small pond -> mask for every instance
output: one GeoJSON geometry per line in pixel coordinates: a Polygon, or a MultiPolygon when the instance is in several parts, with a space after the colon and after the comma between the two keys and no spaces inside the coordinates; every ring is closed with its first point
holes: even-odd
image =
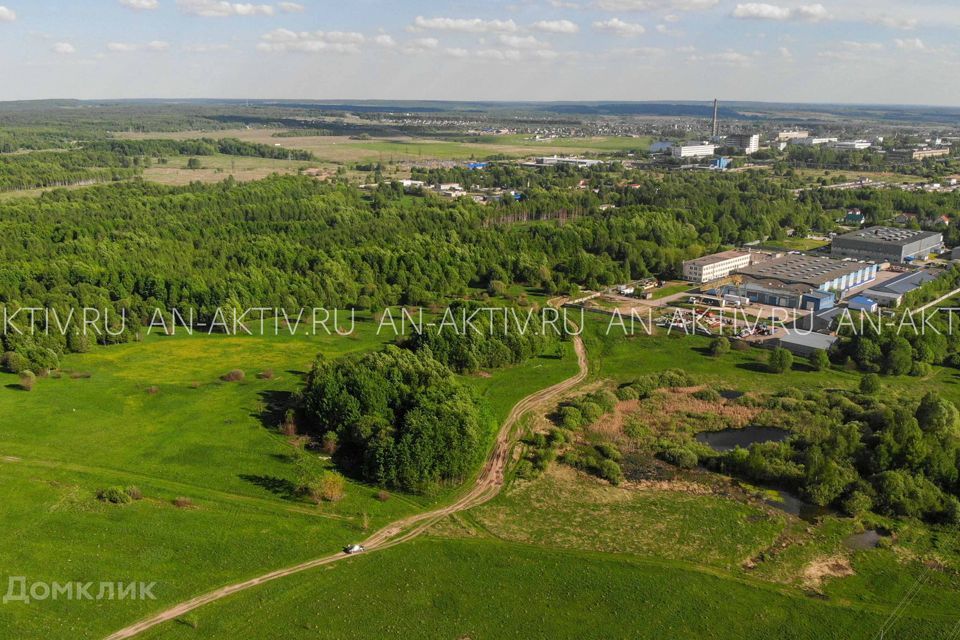
{"type": "Polygon", "coordinates": [[[791,436],[790,432],[779,428],[753,426],[740,429],[729,429],[711,432],[699,432],[696,436],[697,441],[707,445],[716,451],[721,452],[731,451],[737,447],[746,448],[755,443],[778,442],[784,441],[791,436]]]}
{"type": "Polygon", "coordinates": [[[876,548],[879,544],[881,539],[885,537],[881,532],[874,530],[868,530],[861,533],[848,536],[844,541],[846,546],[854,550],[866,550],[876,548]]]}

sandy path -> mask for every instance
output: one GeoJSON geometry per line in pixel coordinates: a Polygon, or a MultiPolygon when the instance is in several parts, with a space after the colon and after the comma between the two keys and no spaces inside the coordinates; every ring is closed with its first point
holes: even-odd
{"type": "MultiPolygon", "coordinates": [[[[451,514],[483,504],[497,495],[503,486],[505,473],[516,438],[515,428],[521,416],[531,409],[561,396],[584,380],[589,372],[586,350],[580,337],[576,335],[573,339],[578,361],[578,373],[569,379],[525,397],[514,406],[498,433],[493,451],[472,488],[452,504],[396,521],[373,534],[363,544],[369,553],[389,548],[415,538],[439,520],[451,514]]],[[[193,598],[111,634],[106,640],[119,640],[131,638],[155,626],[177,618],[202,606],[244,590],[287,576],[339,561],[351,557],[343,553],[337,553],[278,570],[238,583],[232,584],[193,598]]]]}

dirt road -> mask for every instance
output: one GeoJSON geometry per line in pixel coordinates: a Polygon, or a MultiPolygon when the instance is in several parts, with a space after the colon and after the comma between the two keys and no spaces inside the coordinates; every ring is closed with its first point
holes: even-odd
{"type": "MultiPolygon", "coordinates": [[[[505,473],[517,435],[515,431],[520,417],[535,407],[557,399],[585,379],[589,371],[586,350],[580,337],[576,335],[573,339],[578,361],[578,373],[569,379],[525,397],[515,405],[499,430],[493,450],[472,488],[455,502],[435,510],[414,515],[394,522],[373,534],[363,543],[368,553],[383,550],[407,541],[417,536],[444,517],[485,503],[497,495],[503,486],[505,473]]],[[[105,640],[119,640],[131,638],[155,626],[175,619],[195,609],[233,594],[280,578],[339,561],[351,556],[342,553],[337,553],[278,570],[238,583],[226,586],[186,601],[114,633],[105,640]]]]}

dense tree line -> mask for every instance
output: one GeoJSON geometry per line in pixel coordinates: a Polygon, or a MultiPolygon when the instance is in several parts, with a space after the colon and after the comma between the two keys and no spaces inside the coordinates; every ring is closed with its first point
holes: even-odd
{"type": "Polygon", "coordinates": [[[894,399],[881,401],[871,396],[837,391],[803,393],[797,390],[786,390],[762,402],[764,409],[789,417],[789,424],[797,433],[785,442],[757,444],[707,458],[708,466],[759,482],[772,483],[797,491],[806,499],[818,505],[832,505],[852,514],[873,510],[886,515],[922,518],[931,521],[960,523],[958,470],[960,461],[960,416],[955,406],[931,391],[917,403],[894,399]]]}
{"type": "Polygon", "coordinates": [[[408,491],[427,492],[437,487],[462,482],[481,459],[490,434],[490,418],[473,395],[457,380],[449,369],[424,351],[416,352],[392,346],[381,352],[329,361],[322,358],[315,363],[302,394],[303,411],[313,432],[335,445],[337,459],[346,467],[354,470],[367,481],[408,491]]]}
{"type": "MultiPolygon", "coordinates": [[[[404,344],[415,351],[426,351],[437,360],[460,373],[471,373],[481,369],[496,368],[518,363],[545,353],[549,347],[557,351],[559,334],[546,325],[542,313],[515,308],[495,308],[476,302],[456,302],[446,308],[443,315],[420,332],[413,333],[404,344]]],[[[555,326],[558,332],[563,332],[564,328],[559,323],[555,326]]]]}

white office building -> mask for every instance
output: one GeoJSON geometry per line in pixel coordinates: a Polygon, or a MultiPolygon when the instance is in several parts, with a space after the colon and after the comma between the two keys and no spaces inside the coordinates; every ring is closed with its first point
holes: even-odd
{"type": "Polygon", "coordinates": [[[714,156],[716,149],[716,145],[712,144],[698,144],[696,145],[682,145],[673,147],[671,151],[674,158],[693,158],[714,156]]]}
{"type": "Polygon", "coordinates": [[[685,280],[701,284],[727,277],[734,271],[751,266],[752,253],[740,251],[726,251],[683,262],[683,276],[685,280]]]}
{"type": "Polygon", "coordinates": [[[760,149],[760,138],[759,134],[732,134],[727,136],[725,143],[728,146],[736,148],[748,155],[755,153],[760,149]]]}

